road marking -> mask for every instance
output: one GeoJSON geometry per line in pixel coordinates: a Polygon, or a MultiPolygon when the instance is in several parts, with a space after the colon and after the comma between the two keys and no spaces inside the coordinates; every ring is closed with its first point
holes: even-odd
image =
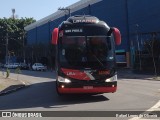
{"type": "Polygon", "coordinates": [[[160,111],[160,99],[159,102],[153,106],[153,107],[148,110],[149,111],[156,110],[160,111]]]}
{"type": "MultiPolygon", "coordinates": [[[[160,99],[154,106],[147,110],[145,111],[148,113],[147,111],[151,112],[156,111],[160,111],[160,99]]],[[[148,120],[149,119],[144,119],[141,117],[135,117],[128,120],[148,120]],[[143,119],[141,119],[141,118],[142,118],[143,119]]],[[[160,120],[158,119],[152,119],[155,120],[160,120]]],[[[145,113],[144,111],[143,115],[145,113]]],[[[151,119],[150,118],[150,120],[151,120],[151,119]]]]}

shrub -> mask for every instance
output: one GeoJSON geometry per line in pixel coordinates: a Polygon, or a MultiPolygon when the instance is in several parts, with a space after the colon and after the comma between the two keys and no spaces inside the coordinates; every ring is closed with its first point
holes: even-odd
{"type": "Polygon", "coordinates": [[[8,78],[10,74],[10,71],[7,67],[6,74],[6,78],[8,78]]]}

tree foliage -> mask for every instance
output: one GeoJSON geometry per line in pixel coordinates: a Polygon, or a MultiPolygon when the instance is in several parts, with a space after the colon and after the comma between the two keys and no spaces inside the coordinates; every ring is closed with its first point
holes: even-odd
{"type": "Polygon", "coordinates": [[[36,21],[32,18],[23,18],[19,19],[7,18],[9,19],[5,18],[3,18],[1,19],[0,17],[0,59],[4,59],[6,50],[5,51],[6,40],[8,37],[8,51],[13,54],[16,55],[21,52],[23,48],[26,43],[26,33],[24,29],[24,27],[36,21]]]}

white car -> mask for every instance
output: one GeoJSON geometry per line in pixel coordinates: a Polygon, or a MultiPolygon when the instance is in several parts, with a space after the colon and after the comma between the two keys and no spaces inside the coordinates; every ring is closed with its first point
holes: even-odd
{"type": "Polygon", "coordinates": [[[40,71],[38,70],[45,71],[47,69],[46,66],[45,66],[41,63],[35,63],[32,65],[32,69],[35,70],[40,71]]]}
{"type": "Polygon", "coordinates": [[[18,67],[19,67],[19,63],[9,63],[4,65],[5,68],[14,69],[18,67]]]}
{"type": "Polygon", "coordinates": [[[13,63],[12,69],[13,68],[14,69],[19,67],[20,64],[18,63],[13,63]]]}
{"type": "Polygon", "coordinates": [[[12,69],[13,67],[13,63],[8,63],[4,65],[4,68],[7,68],[12,69]]]}

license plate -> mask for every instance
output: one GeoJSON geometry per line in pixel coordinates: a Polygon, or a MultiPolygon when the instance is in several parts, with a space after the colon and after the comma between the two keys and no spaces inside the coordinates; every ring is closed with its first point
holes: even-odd
{"type": "Polygon", "coordinates": [[[93,89],[93,86],[83,86],[83,89],[93,89]]]}

